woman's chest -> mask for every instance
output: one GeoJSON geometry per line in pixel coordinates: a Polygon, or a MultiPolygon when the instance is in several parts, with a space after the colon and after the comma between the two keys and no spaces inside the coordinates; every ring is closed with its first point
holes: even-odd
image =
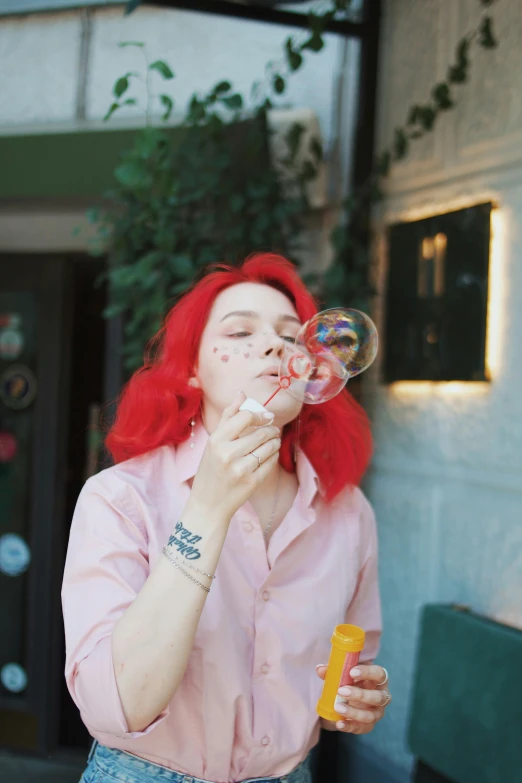
{"type": "Polygon", "coordinates": [[[329,640],[335,625],[342,622],[356,590],[361,562],[359,538],[356,531],[345,531],[335,536],[327,535],[316,523],[285,542],[282,530],[276,530],[267,552],[261,531],[243,527],[239,518],[226,539],[213,584],[203,610],[195,640],[195,646],[208,651],[214,649],[218,656],[238,647],[245,650],[261,638],[270,639],[272,644],[288,653],[295,649],[310,649],[320,640],[329,640]]]}

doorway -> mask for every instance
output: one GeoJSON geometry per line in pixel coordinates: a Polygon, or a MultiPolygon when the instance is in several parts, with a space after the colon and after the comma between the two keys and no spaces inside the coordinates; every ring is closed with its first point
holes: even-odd
{"type": "Polygon", "coordinates": [[[0,620],[7,631],[0,639],[0,747],[14,751],[49,755],[66,750],[85,754],[90,740],[64,684],[64,641],[60,596],[63,568],[72,513],[83,482],[100,467],[100,409],[104,401],[106,326],[102,315],[106,297],[104,284],[97,284],[104,263],[84,255],[43,255],[1,254],[0,259],[0,555],[0,620]]]}

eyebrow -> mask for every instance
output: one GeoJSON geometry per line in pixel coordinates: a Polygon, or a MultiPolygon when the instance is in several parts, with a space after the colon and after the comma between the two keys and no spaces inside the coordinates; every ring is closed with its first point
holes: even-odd
{"type": "MultiPolygon", "coordinates": [[[[260,319],[260,314],[254,311],[246,310],[239,310],[231,312],[226,315],[221,319],[220,323],[226,319],[233,316],[239,316],[260,319]]],[[[301,321],[294,316],[285,314],[278,316],[277,321],[294,322],[301,326],[301,321]]]]}

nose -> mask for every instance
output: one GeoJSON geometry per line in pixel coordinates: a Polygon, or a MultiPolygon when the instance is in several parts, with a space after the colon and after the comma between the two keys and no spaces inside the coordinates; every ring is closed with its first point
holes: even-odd
{"type": "Polygon", "coordinates": [[[282,358],[285,347],[285,341],[280,336],[275,333],[267,333],[264,338],[265,340],[263,350],[263,355],[267,357],[273,357],[282,358]]]}

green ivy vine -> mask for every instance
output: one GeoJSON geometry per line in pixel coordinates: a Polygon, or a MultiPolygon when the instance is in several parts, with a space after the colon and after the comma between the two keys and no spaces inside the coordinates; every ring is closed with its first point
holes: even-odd
{"type": "Polygon", "coordinates": [[[408,110],[404,125],[396,128],[390,145],[376,156],[372,170],[365,182],[343,201],[343,219],[333,231],[331,237],[334,253],[333,263],[322,277],[316,276],[309,281],[316,285],[323,300],[331,307],[349,304],[364,309],[375,292],[371,281],[370,270],[370,225],[369,220],[372,206],[382,198],[383,182],[390,172],[393,163],[406,158],[412,144],[434,130],[437,122],[443,114],[455,107],[457,99],[456,88],[469,80],[472,49],[474,45],[486,50],[496,48],[497,42],[494,32],[493,20],[488,10],[498,0],[478,0],[482,12],[476,29],[462,37],[456,46],[454,63],[449,64],[445,81],[434,84],[425,103],[412,105],[408,110]]]}
{"type": "MultiPolygon", "coordinates": [[[[135,132],[133,147],[124,153],[114,173],[115,183],[103,210],[90,210],[90,220],[97,226],[97,242],[91,252],[108,255],[107,275],[111,299],[105,317],[124,316],[124,365],[129,372],[141,364],[144,347],[177,296],[183,294],[211,261],[238,262],[254,250],[275,250],[297,261],[302,237],[302,220],[308,209],[307,186],[316,176],[323,154],[319,140],[313,137],[304,147],[305,129],[297,123],[291,127],[286,137],[286,154],[276,165],[269,154],[267,111],[276,105],[293,74],[303,66],[306,56],[321,51],[329,22],[348,11],[351,0],[332,0],[323,12],[309,14],[309,30],[286,39],[280,60],[268,62],[263,79],[253,84],[248,101],[226,79],[218,82],[204,94],[194,93],[175,124],[171,124],[176,102],[166,87],[176,78],[169,64],[162,60],[149,61],[144,44],[137,41],[123,42],[120,47],[136,47],[143,59],[143,70],[124,73],[113,85],[113,100],[104,119],[108,120],[123,107],[139,104],[131,91],[138,81],[146,86],[145,127],[135,132]],[[152,89],[153,74],[159,75],[166,88],[156,96],[152,89]],[[157,106],[161,108],[163,125],[151,124],[157,106]]],[[[396,129],[390,148],[381,151],[366,182],[342,202],[342,219],[331,235],[335,260],[324,275],[310,274],[306,280],[327,306],[346,305],[365,307],[372,292],[369,273],[369,217],[372,204],[381,197],[382,180],[387,176],[394,161],[405,159],[412,143],[433,130],[439,117],[456,104],[455,88],[469,79],[471,46],[491,49],[497,45],[488,8],[497,0],[479,0],[483,10],[477,29],[459,41],[454,63],[449,66],[446,80],[434,85],[427,103],[411,106],[404,125],[396,129]]]]}

